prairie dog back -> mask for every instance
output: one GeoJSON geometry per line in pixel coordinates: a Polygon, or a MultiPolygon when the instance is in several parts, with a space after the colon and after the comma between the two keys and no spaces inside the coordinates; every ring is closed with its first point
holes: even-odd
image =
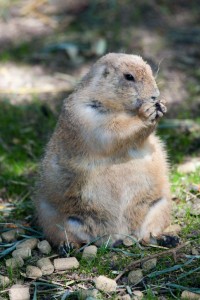
{"type": "Polygon", "coordinates": [[[119,239],[123,239],[125,235],[134,235],[140,240],[149,241],[151,237],[158,235],[169,225],[171,205],[168,177],[168,170],[165,151],[161,142],[154,134],[157,123],[166,111],[165,103],[158,98],[159,92],[150,67],[141,57],[134,55],[110,53],[98,60],[82,80],[74,91],[65,101],[55,130],[46,148],[45,156],[41,165],[41,176],[35,200],[38,213],[38,220],[49,240],[56,245],[67,242],[71,242],[77,247],[82,244],[91,242],[98,237],[97,244],[101,244],[110,236],[113,243],[119,239]]]}

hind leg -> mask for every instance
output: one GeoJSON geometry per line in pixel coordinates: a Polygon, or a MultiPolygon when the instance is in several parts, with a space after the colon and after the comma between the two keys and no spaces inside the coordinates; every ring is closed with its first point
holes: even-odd
{"type": "Polygon", "coordinates": [[[38,211],[38,217],[39,223],[43,229],[44,234],[51,243],[56,246],[59,246],[61,243],[66,242],[66,244],[73,244],[77,247],[84,243],[88,243],[91,239],[90,235],[86,233],[85,229],[81,220],[77,218],[73,217],[67,219],[65,215],[60,213],[53,205],[44,199],[41,199],[37,207],[38,211]]]}
{"type": "Polygon", "coordinates": [[[139,240],[143,241],[147,243],[151,242],[151,237],[156,237],[160,235],[164,230],[166,228],[169,226],[170,222],[171,204],[169,199],[163,197],[161,199],[151,206],[144,219],[139,229],[135,231],[135,234],[139,240]]]}

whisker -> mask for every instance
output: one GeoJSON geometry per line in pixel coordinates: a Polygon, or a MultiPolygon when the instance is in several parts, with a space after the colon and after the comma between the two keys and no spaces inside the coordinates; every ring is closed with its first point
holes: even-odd
{"type": "Polygon", "coordinates": [[[159,61],[157,69],[155,76],[155,80],[156,79],[160,70],[160,66],[162,62],[163,62],[165,58],[163,58],[159,61]]]}

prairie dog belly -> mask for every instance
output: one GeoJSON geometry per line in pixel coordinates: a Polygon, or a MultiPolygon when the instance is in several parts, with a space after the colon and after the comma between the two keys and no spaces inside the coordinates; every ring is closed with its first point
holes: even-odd
{"type": "Polygon", "coordinates": [[[139,157],[139,153],[137,159],[131,159],[126,162],[118,163],[108,166],[99,166],[93,169],[91,169],[88,175],[87,182],[82,191],[82,196],[84,201],[100,205],[102,209],[108,210],[119,217],[123,215],[124,211],[129,205],[136,206],[145,199],[150,202],[155,200],[161,192],[157,183],[157,176],[152,175],[152,170],[156,169],[156,166],[153,155],[149,154],[139,157]],[[148,198],[151,194],[151,199],[154,193],[156,198],[153,200],[148,198]]]}

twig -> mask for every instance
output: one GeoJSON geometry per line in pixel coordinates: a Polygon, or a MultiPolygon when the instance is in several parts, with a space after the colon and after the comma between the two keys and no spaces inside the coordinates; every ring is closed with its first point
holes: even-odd
{"type": "Polygon", "coordinates": [[[119,280],[126,272],[130,270],[134,267],[139,264],[141,264],[151,259],[163,256],[170,254],[171,254],[176,257],[176,252],[183,248],[187,246],[190,242],[189,241],[187,242],[176,247],[177,248],[167,250],[153,255],[150,255],[144,258],[134,261],[125,268],[124,269],[115,279],[115,281],[119,280]]]}
{"type": "Polygon", "coordinates": [[[53,284],[60,286],[65,287],[67,286],[64,284],[59,283],[55,281],[46,280],[41,278],[38,280],[40,281],[48,283],[53,284]]]}

